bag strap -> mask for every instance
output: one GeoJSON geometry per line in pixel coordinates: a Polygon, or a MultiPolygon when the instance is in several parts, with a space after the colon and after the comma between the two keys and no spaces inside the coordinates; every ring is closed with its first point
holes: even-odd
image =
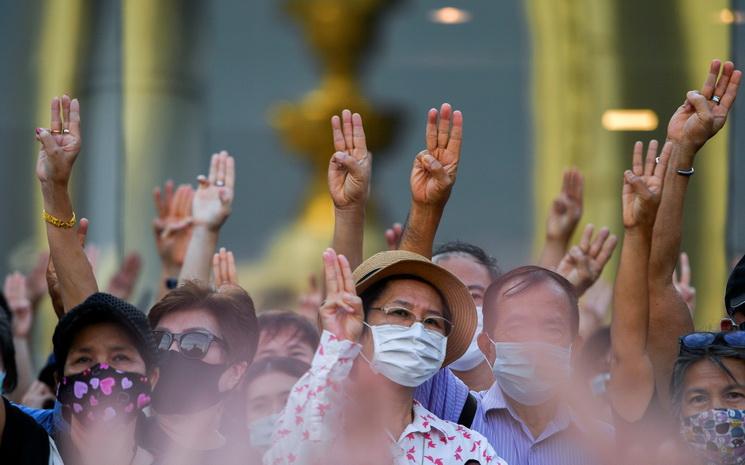
{"type": "Polygon", "coordinates": [[[466,399],[464,406],[457,423],[465,427],[470,429],[474,419],[476,412],[478,403],[475,397],[470,393],[469,393],[466,399]]]}

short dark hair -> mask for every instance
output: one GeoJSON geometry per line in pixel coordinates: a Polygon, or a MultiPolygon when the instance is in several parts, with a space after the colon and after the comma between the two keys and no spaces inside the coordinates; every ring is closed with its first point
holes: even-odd
{"type": "Polygon", "coordinates": [[[16,388],[18,376],[15,358],[15,351],[11,326],[11,322],[2,311],[0,313],[0,353],[5,373],[5,377],[4,381],[0,387],[3,393],[7,393],[11,392],[16,388]]]}
{"type": "Polygon", "coordinates": [[[267,338],[273,339],[281,333],[285,331],[290,331],[293,337],[298,337],[300,340],[308,345],[315,351],[318,346],[320,339],[320,333],[316,326],[311,323],[308,319],[292,311],[284,310],[271,310],[261,312],[258,316],[258,322],[260,333],[265,333],[267,338]]]}
{"type": "Polygon", "coordinates": [[[171,291],[153,306],[148,316],[152,327],[155,328],[162,317],[175,312],[197,309],[203,309],[210,313],[217,321],[228,348],[228,357],[231,362],[246,361],[250,363],[255,355],[258,343],[259,332],[258,323],[253,302],[248,293],[238,286],[222,286],[219,291],[195,281],[188,281],[182,285],[171,291]]]}
{"type": "Polygon", "coordinates": [[[518,293],[542,283],[555,283],[563,290],[570,308],[570,331],[572,338],[576,337],[579,331],[579,313],[578,298],[575,287],[564,277],[550,270],[537,266],[524,266],[512,270],[501,276],[488,287],[484,296],[484,328],[488,331],[493,327],[497,312],[496,303],[501,296],[518,293]],[[493,305],[495,309],[487,309],[493,305]],[[508,289],[502,290],[509,285],[508,289]]]}
{"type": "Polygon", "coordinates": [[[273,356],[259,359],[248,368],[244,380],[244,390],[255,380],[261,376],[268,373],[279,372],[298,379],[304,375],[310,369],[310,365],[307,363],[292,357],[279,357],[273,356]]]}
{"type": "Polygon", "coordinates": [[[492,281],[496,280],[502,273],[500,268],[496,259],[487,253],[481,248],[472,244],[460,241],[450,241],[436,247],[432,256],[432,261],[436,263],[438,259],[446,259],[452,256],[466,256],[471,258],[486,268],[492,281]]]}
{"type": "Polygon", "coordinates": [[[447,301],[441,291],[427,281],[417,276],[411,275],[394,275],[382,279],[361,293],[359,297],[361,298],[365,317],[367,320],[367,315],[370,308],[376,300],[380,297],[387,286],[394,281],[407,280],[411,280],[421,282],[430,286],[435,290],[443,303],[446,314],[446,318],[451,318],[451,314],[447,301]]]}
{"type": "Polygon", "coordinates": [[[704,360],[707,360],[719,367],[727,376],[737,383],[738,381],[727,367],[723,363],[722,359],[732,359],[745,362],[745,350],[717,344],[713,344],[702,351],[691,351],[685,350],[681,351],[674,364],[671,378],[670,387],[671,402],[675,416],[680,419],[682,415],[682,406],[684,390],[684,380],[688,370],[695,364],[704,360]]]}

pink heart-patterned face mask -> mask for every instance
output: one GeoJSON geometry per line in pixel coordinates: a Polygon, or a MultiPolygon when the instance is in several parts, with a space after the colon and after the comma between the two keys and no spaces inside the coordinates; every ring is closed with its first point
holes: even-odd
{"type": "Polygon", "coordinates": [[[66,417],[73,416],[86,426],[107,422],[128,422],[134,419],[140,411],[150,403],[151,388],[147,376],[135,373],[117,370],[106,364],[98,364],[78,374],[63,377],[58,387],[57,398],[63,406],[63,413],[66,417]]]}

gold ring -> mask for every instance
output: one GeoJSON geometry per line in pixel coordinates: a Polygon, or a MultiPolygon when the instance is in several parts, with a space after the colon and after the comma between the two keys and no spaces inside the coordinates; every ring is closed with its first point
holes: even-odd
{"type": "Polygon", "coordinates": [[[56,129],[52,129],[51,132],[51,134],[56,135],[61,134],[61,131],[56,129]]]}

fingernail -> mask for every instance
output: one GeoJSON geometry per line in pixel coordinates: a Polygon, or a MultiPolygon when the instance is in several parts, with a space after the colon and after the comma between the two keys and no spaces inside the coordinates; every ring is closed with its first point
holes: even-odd
{"type": "Polygon", "coordinates": [[[38,128],[38,126],[35,130],[37,135],[39,135],[41,133],[42,129],[43,128],[38,128]]]}

